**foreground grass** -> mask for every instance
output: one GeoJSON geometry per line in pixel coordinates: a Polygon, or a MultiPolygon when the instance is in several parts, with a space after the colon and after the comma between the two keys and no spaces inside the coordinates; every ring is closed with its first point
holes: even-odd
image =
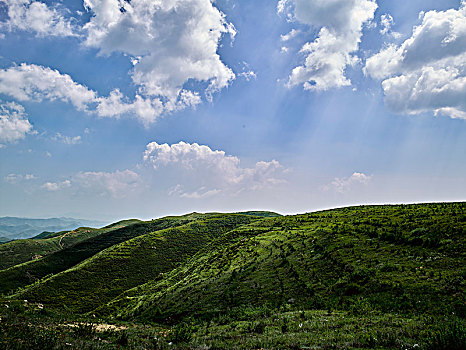
{"type": "Polygon", "coordinates": [[[317,310],[294,310],[291,305],[275,310],[266,306],[253,308],[241,308],[207,318],[187,318],[182,322],[172,325],[163,325],[121,322],[109,324],[106,320],[94,318],[71,318],[46,311],[41,304],[35,304],[22,301],[9,301],[0,308],[0,348],[7,350],[12,349],[205,349],[396,349],[455,350],[464,349],[466,344],[465,321],[454,316],[437,318],[421,316],[408,317],[395,314],[386,314],[373,312],[363,315],[345,311],[317,310]]]}

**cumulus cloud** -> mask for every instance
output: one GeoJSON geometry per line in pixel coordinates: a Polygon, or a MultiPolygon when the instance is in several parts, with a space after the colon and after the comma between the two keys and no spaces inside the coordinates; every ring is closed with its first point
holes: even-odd
{"type": "Polygon", "coordinates": [[[74,81],[69,75],[61,73],[57,70],[37,65],[23,63],[19,65],[0,70],[0,93],[10,96],[21,101],[33,101],[40,102],[44,100],[54,101],[58,100],[70,103],[79,110],[96,114],[100,117],[119,117],[123,115],[134,115],[146,125],[152,123],[164,111],[171,112],[195,105],[201,102],[199,95],[191,91],[181,90],[177,100],[163,105],[160,100],[142,97],[138,94],[132,102],[117,89],[113,90],[107,97],[100,96],[94,91],[85,86],[74,81]]]}
{"type": "MultiPolygon", "coordinates": [[[[302,85],[307,90],[320,90],[351,85],[350,81],[345,75],[346,68],[357,63],[359,59],[354,53],[358,50],[361,39],[363,25],[370,22],[373,18],[377,5],[375,1],[371,0],[294,0],[294,14],[297,21],[320,29],[317,37],[313,42],[309,42],[304,45],[300,52],[306,56],[304,64],[293,69],[288,82],[289,86],[302,85]]],[[[290,2],[279,1],[278,12],[284,12],[290,2]]]]}
{"type": "Polygon", "coordinates": [[[65,188],[69,188],[71,185],[71,181],[69,180],[64,180],[66,181],[58,182],[47,182],[42,185],[41,188],[48,191],[54,192],[65,188]]]}
{"type": "Polygon", "coordinates": [[[141,188],[142,183],[139,175],[133,171],[129,170],[118,171],[118,170],[114,172],[80,172],[72,176],[69,180],[65,180],[60,182],[47,182],[42,185],[41,188],[48,191],[57,191],[66,189],[70,189],[75,195],[91,195],[110,196],[116,198],[121,198],[126,196],[141,188]]]}
{"type": "Polygon", "coordinates": [[[14,66],[9,68],[0,70],[0,93],[10,96],[21,101],[41,101],[45,99],[50,101],[59,100],[70,103],[75,106],[78,110],[87,110],[89,104],[95,102],[97,97],[95,92],[82,85],[76,83],[68,74],[62,74],[57,70],[37,65],[23,63],[18,66],[14,66]]]}
{"type": "MultiPolygon", "coordinates": [[[[226,87],[235,77],[234,72],[222,62],[217,52],[222,36],[227,33],[234,37],[236,32],[232,24],[226,21],[225,15],[216,8],[210,0],[148,0],[130,1],[84,0],[84,5],[93,15],[91,19],[84,27],[87,36],[85,42],[87,46],[98,48],[101,54],[109,54],[113,52],[120,52],[133,56],[132,62],[134,66],[132,73],[132,79],[139,88],[139,94],[146,97],[140,99],[145,102],[144,109],[153,108],[153,114],[158,115],[162,108],[171,111],[200,103],[199,92],[182,88],[189,79],[204,82],[209,86],[204,91],[209,99],[212,93],[226,87]]],[[[120,96],[114,95],[115,106],[119,106],[120,96]]]]}
{"type": "Polygon", "coordinates": [[[0,0],[0,4],[6,4],[8,19],[0,24],[0,29],[5,29],[9,31],[13,31],[17,30],[26,31],[34,33],[38,36],[75,36],[74,27],[71,21],[64,16],[63,13],[55,8],[49,8],[44,2],[29,0],[0,0]]]}
{"type": "Polygon", "coordinates": [[[354,172],[350,177],[342,178],[335,178],[331,183],[331,184],[324,187],[324,190],[334,189],[337,193],[343,193],[347,192],[357,185],[364,185],[370,182],[372,176],[365,175],[364,173],[354,172]]]}
{"type": "Polygon", "coordinates": [[[455,118],[466,118],[466,1],[463,0],[459,9],[450,9],[446,11],[432,11],[421,13],[422,23],[414,28],[412,36],[398,46],[390,45],[384,48],[378,53],[367,59],[364,72],[374,78],[382,80],[382,87],[385,94],[385,101],[389,108],[398,113],[415,114],[432,110],[436,114],[443,114],[455,118]]]}
{"type": "Polygon", "coordinates": [[[380,29],[380,34],[385,35],[386,35],[391,32],[392,28],[395,23],[391,14],[386,13],[381,16],[380,17],[380,27],[381,25],[382,29],[380,29]]]}
{"type": "Polygon", "coordinates": [[[25,137],[25,135],[32,132],[32,126],[27,118],[23,107],[16,103],[12,102],[8,102],[0,105],[0,145],[3,143],[9,143],[14,142],[25,137]]]}
{"type": "Polygon", "coordinates": [[[191,144],[183,142],[171,145],[152,142],[147,145],[143,160],[157,171],[171,169],[185,180],[187,184],[195,189],[186,191],[182,184],[169,192],[188,198],[199,198],[221,193],[236,193],[246,190],[259,190],[268,186],[273,186],[284,182],[283,177],[285,171],[278,161],[274,160],[267,162],[263,161],[257,162],[253,168],[245,168],[240,165],[240,160],[237,156],[228,155],[222,150],[213,150],[209,147],[195,143],[191,144]]]}
{"type": "MultiPolygon", "coordinates": [[[[130,73],[137,89],[134,97],[129,98],[123,95],[119,89],[115,89],[107,96],[100,96],[94,91],[72,80],[70,76],[46,67],[23,64],[0,71],[0,93],[7,94],[19,100],[60,100],[71,103],[79,110],[91,110],[101,117],[118,117],[124,115],[134,115],[146,125],[155,121],[159,116],[195,106],[202,102],[202,95],[211,100],[212,94],[228,86],[235,76],[232,70],[223,63],[217,52],[223,35],[228,34],[233,38],[236,33],[234,26],[226,20],[225,15],[214,6],[210,0],[140,0],[136,1],[112,0],[84,0],[84,7],[93,15],[81,30],[85,46],[97,48],[102,56],[117,52],[129,56],[134,66],[130,73]],[[184,86],[193,81],[189,89],[184,86]]],[[[57,11],[40,2],[27,0],[7,1],[9,17],[8,29],[30,30],[42,35],[72,35],[72,27],[57,11]]],[[[254,76],[244,73],[244,78],[250,79],[254,76]]]]}

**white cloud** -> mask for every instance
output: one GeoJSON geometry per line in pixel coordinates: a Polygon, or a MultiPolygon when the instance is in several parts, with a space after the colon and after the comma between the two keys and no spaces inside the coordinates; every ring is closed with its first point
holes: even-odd
{"type": "Polygon", "coordinates": [[[380,31],[380,32],[382,35],[386,35],[391,29],[394,23],[393,17],[389,14],[383,14],[380,21],[382,28],[380,31]]]}
{"type": "Polygon", "coordinates": [[[121,197],[125,197],[134,191],[139,189],[141,185],[141,180],[138,174],[130,170],[126,170],[120,171],[118,170],[114,172],[81,172],[74,176],[72,179],[73,186],[77,187],[80,192],[85,191],[89,191],[92,193],[102,195],[109,195],[116,198],[121,197]]]}
{"type": "Polygon", "coordinates": [[[79,110],[87,110],[88,105],[96,101],[96,93],[84,86],[77,83],[67,74],[62,74],[58,71],[53,69],[36,65],[30,65],[23,63],[23,64],[0,70],[0,93],[11,96],[20,101],[41,101],[45,99],[50,100],[59,100],[73,104],[79,110]]]}
{"type": "Polygon", "coordinates": [[[318,36],[313,42],[308,42],[302,48],[300,52],[306,56],[304,64],[293,69],[288,82],[289,86],[303,85],[306,90],[326,90],[330,88],[352,85],[345,75],[346,68],[353,65],[359,61],[358,57],[353,54],[358,50],[362,34],[362,28],[365,23],[369,23],[373,18],[377,5],[375,1],[371,0],[294,0],[296,20],[320,29],[318,36]]]}
{"type": "Polygon", "coordinates": [[[443,114],[455,118],[461,118],[466,119],[466,1],[463,0],[458,10],[452,9],[445,11],[430,11],[426,13],[421,13],[422,23],[418,26],[414,27],[412,36],[399,45],[389,45],[367,60],[364,72],[374,78],[383,80],[382,85],[385,95],[385,101],[389,108],[398,113],[415,114],[432,110],[436,114],[443,114]]]}
{"type": "Polygon", "coordinates": [[[267,162],[261,161],[256,163],[253,168],[241,168],[239,157],[228,155],[223,151],[213,150],[207,146],[195,143],[191,144],[183,142],[171,145],[152,142],[147,145],[143,160],[157,171],[172,170],[175,175],[186,180],[182,187],[175,187],[176,190],[170,190],[172,194],[176,194],[189,198],[197,198],[222,193],[236,193],[246,190],[259,190],[265,187],[277,185],[284,182],[283,177],[285,171],[278,161],[274,160],[267,162]],[[191,190],[181,190],[186,186],[194,188],[191,190]]]}
{"type": "Polygon", "coordinates": [[[41,188],[48,191],[54,192],[65,188],[69,188],[71,185],[71,181],[69,180],[64,180],[66,181],[58,182],[47,182],[42,185],[41,188]]]}
{"type": "Polygon", "coordinates": [[[75,145],[81,143],[81,136],[74,136],[74,137],[62,135],[61,133],[57,133],[52,139],[56,141],[58,141],[68,145],[75,145]]]}
{"type": "MultiPolygon", "coordinates": [[[[134,115],[146,125],[154,122],[159,116],[199,105],[202,100],[201,94],[211,101],[213,93],[226,87],[235,77],[233,71],[223,63],[217,52],[223,35],[228,34],[233,38],[236,33],[234,26],[225,19],[225,15],[214,6],[210,0],[142,0],[136,1],[114,0],[84,0],[84,6],[93,15],[82,29],[85,46],[97,48],[104,55],[119,52],[129,56],[134,67],[130,73],[137,89],[134,99],[126,97],[116,88],[107,96],[99,96],[95,91],[73,81],[70,76],[46,67],[23,64],[0,71],[0,93],[7,94],[19,100],[60,100],[71,103],[79,110],[95,112],[99,117],[118,117],[124,115],[134,115]],[[184,84],[195,81],[199,83],[189,89],[184,84]]],[[[28,0],[7,1],[10,19],[7,23],[9,30],[17,29],[33,31],[40,35],[72,35],[72,25],[55,9],[49,9],[45,3],[28,0]]],[[[252,74],[242,75],[249,80],[252,74]]]]}
{"type": "Polygon", "coordinates": [[[256,73],[254,71],[250,70],[249,71],[245,71],[239,74],[238,75],[242,77],[248,81],[250,81],[252,79],[256,79],[257,77],[256,73]]]}
{"type": "Polygon", "coordinates": [[[33,127],[32,126],[26,117],[24,109],[22,106],[13,102],[9,102],[0,105],[0,143],[9,143],[14,142],[25,137],[26,134],[31,133],[33,127]]]}
{"type": "Polygon", "coordinates": [[[116,198],[121,198],[126,196],[141,188],[141,180],[138,174],[130,170],[126,170],[120,171],[118,170],[114,172],[80,172],[74,175],[68,180],[57,182],[47,182],[42,185],[41,188],[48,191],[55,191],[67,189],[70,189],[74,195],[81,196],[95,195],[104,196],[110,196],[116,198]]]}
{"type": "Polygon", "coordinates": [[[300,33],[300,31],[295,29],[292,29],[289,33],[280,36],[281,40],[282,41],[286,41],[290,40],[295,37],[300,33]]]}
{"type": "Polygon", "coordinates": [[[50,8],[44,3],[39,1],[25,0],[0,0],[0,3],[6,4],[7,8],[8,20],[0,24],[0,29],[6,29],[10,31],[21,30],[36,33],[37,36],[74,36],[74,25],[67,19],[55,8],[50,8]]]}
{"type": "MultiPolygon", "coordinates": [[[[168,102],[168,109],[172,110],[184,92],[183,85],[190,79],[207,83],[206,96],[225,87],[235,78],[234,73],[221,60],[217,52],[222,35],[229,33],[232,37],[236,33],[232,24],[226,21],[225,15],[216,8],[210,0],[148,0],[132,1],[84,0],[85,7],[94,15],[84,28],[87,33],[85,44],[99,49],[101,54],[109,54],[113,52],[121,52],[134,56],[132,77],[135,84],[139,86],[139,93],[147,98],[158,101],[168,102]]],[[[198,91],[188,91],[191,97],[196,96],[198,91]]],[[[185,107],[193,104],[192,100],[185,107]]]]}
{"type": "Polygon", "coordinates": [[[277,13],[280,14],[284,13],[289,2],[288,0],[279,0],[277,4],[277,13]]]}
{"type": "Polygon", "coordinates": [[[286,18],[288,22],[292,22],[294,19],[293,8],[293,4],[292,0],[279,0],[277,4],[277,14],[286,16],[286,18]]]}
{"type": "Polygon", "coordinates": [[[15,184],[24,180],[28,181],[31,180],[37,179],[36,175],[30,174],[21,175],[23,174],[16,174],[12,173],[4,177],[4,181],[13,184],[15,184]]]}
{"type": "Polygon", "coordinates": [[[324,190],[328,190],[332,188],[339,193],[343,193],[347,192],[352,189],[357,185],[364,185],[370,182],[372,178],[372,176],[365,175],[364,173],[354,172],[350,177],[344,178],[336,178],[332,181],[330,185],[324,187],[324,190]]]}
{"type": "Polygon", "coordinates": [[[194,199],[198,199],[211,197],[216,195],[222,192],[221,190],[217,189],[213,189],[209,190],[204,186],[200,187],[198,190],[191,192],[186,192],[183,190],[183,186],[179,184],[176,185],[176,186],[168,191],[169,196],[178,196],[182,198],[194,199]]]}
{"type": "Polygon", "coordinates": [[[395,23],[393,17],[389,14],[383,14],[381,17],[380,21],[381,27],[380,34],[385,35],[389,35],[396,39],[400,38],[403,34],[393,31],[392,32],[392,28],[395,23]]]}
{"type": "Polygon", "coordinates": [[[120,90],[114,90],[106,97],[99,97],[97,93],[87,87],[76,82],[68,75],[47,67],[23,63],[18,66],[14,66],[0,71],[0,93],[10,96],[21,101],[33,101],[40,102],[44,100],[52,101],[57,100],[70,103],[79,110],[85,111],[89,113],[95,113],[100,117],[119,117],[123,115],[133,115],[140,119],[144,124],[151,124],[164,110],[173,111],[182,109],[188,106],[194,106],[200,102],[199,96],[189,91],[182,90],[177,101],[163,105],[161,101],[157,99],[152,100],[136,95],[135,99],[131,102],[121,94],[120,90]]]}

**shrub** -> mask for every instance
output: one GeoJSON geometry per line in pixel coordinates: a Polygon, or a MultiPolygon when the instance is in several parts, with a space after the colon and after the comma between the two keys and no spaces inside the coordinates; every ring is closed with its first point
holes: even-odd
{"type": "Polygon", "coordinates": [[[128,344],[128,336],[126,332],[121,332],[121,333],[116,342],[117,345],[122,346],[127,346],[128,344]]]}
{"type": "Polygon", "coordinates": [[[172,331],[170,337],[170,341],[174,343],[189,342],[192,338],[194,330],[193,326],[185,322],[180,322],[172,328],[172,331]]]}
{"type": "Polygon", "coordinates": [[[92,324],[90,324],[80,323],[74,330],[74,334],[75,332],[76,337],[81,338],[88,338],[92,337],[95,333],[95,330],[92,324]]]}
{"type": "Polygon", "coordinates": [[[425,347],[426,350],[461,350],[466,349],[466,329],[464,320],[457,319],[443,324],[431,331],[429,336],[427,337],[425,347]]]}

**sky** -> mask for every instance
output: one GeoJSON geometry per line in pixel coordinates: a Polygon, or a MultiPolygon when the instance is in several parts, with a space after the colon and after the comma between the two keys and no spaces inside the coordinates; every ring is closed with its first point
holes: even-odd
{"type": "Polygon", "coordinates": [[[278,0],[70,0],[64,1],[0,0],[0,216],[45,217],[67,216],[111,221],[131,217],[146,219],[191,212],[269,210],[285,214],[305,212],[348,205],[466,200],[466,0],[278,0]]]}

